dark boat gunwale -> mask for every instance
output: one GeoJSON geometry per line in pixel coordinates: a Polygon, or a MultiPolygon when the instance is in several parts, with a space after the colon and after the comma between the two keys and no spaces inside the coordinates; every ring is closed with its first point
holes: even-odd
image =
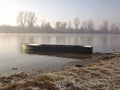
{"type": "Polygon", "coordinates": [[[77,45],[62,45],[48,44],[23,44],[27,49],[28,51],[35,52],[39,51],[43,52],[41,51],[45,52],[43,51],[48,52],[52,52],[67,53],[75,53],[88,54],[92,54],[93,52],[93,47],[91,46],[77,45]]]}

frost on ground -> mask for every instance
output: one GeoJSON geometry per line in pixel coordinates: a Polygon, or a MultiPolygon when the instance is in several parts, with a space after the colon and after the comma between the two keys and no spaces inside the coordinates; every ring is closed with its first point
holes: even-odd
{"type": "Polygon", "coordinates": [[[23,72],[8,76],[1,76],[0,79],[0,90],[120,90],[120,53],[115,53],[111,55],[101,55],[93,56],[92,60],[95,61],[91,63],[91,61],[90,59],[90,63],[88,63],[82,67],[75,67],[75,65],[68,68],[67,69],[56,72],[47,73],[41,74],[38,75],[33,77],[29,77],[29,74],[23,72]]]}

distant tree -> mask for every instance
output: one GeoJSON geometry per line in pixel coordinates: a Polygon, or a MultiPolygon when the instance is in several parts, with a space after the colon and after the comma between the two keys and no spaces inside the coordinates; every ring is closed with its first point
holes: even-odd
{"type": "Polygon", "coordinates": [[[77,17],[74,19],[75,28],[77,31],[80,23],[80,19],[77,17]]]}
{"type": "Polygon", "coordinates": [[[27,12],[27,23],[28,27],[33,27],[37,19],[37,18],[34,12],[27,12]]]}
{"type": "Polygon", "coordinates": [[[61,23],[61,29],[63,30],[67,29],[66,28],[67,23],[66,22],[62,22],[64,23],[61,23]]]}
{"type": "Polygon", "coordinates": [[[71,29],[72,27],[71,22],[68,22],[68,29],[71,29]]]}
{"type": "Polygon", "coordinates": [[[45,24],[45,28],[48,30],[52,29],[52,28],[49,22],[45,24]]]}
{"type": "Polygon", "coordinates": [[[36,18],[35,13],[26,11],[20,11],[17,16],[17,26],[24,27],[26,26],[33,27],[36,21],[37,16],[36,18]]]}
{"type": "Polygon", "coordinates": [[[94,31],[94,24],[92,20],[88,20],[87,23],[87,30],[90,32],[94,31]]]}
{"type": "Polygon", "coordinates": [[[55,24],[56,28],[56,30],[65,30],[67,25],[67,23],[65,22],[58,22],[60,21],[56,22],[56,26],[55,24]]]}
{"type": "Polygon", "coordinates": [[[102,30],[100,31],[105,33],[109,31],[109,23],[106,21],[104,21],[100,27],[99,30],[102,30]]]}
{"type": "Polygon", "coordinates": [[[81,30],[86,30],[87,28],[87,22],[85,20],[83,23],[82,21],[81,30]]]}
{"type": "Polygon", "coordinates": [[[61,28],[61,22],[57,21],[59,22],[56,22],[55,27],[56,25],[56,30],[60,30],[61,28]]]}
{"type": "Polygon", "coordinates": [[[94,24],[92,20],[88,20],[83,22],[82,21],[81,30],[84,32],[90,32],[90,33],[94,31],[94,24]]]}
{"type": "Polygon", "coordinates": [[[110,32],[113,33],[118,33],[119,31],[118,25],[117,27],[115,24],[111,24],[110,28],[110,32]]]}
{"type": "Polygon", "coordinates": [[[25,11],[20,11],[17,16],[17,26],[24,27],[25,27],[27,20],[27,12],[25,11]]]}
{"type": "Polygon", "coordinates": [[[94,24],[92,20],[89,20],[88,23],[88,29],[94,29],[94,24]]]}

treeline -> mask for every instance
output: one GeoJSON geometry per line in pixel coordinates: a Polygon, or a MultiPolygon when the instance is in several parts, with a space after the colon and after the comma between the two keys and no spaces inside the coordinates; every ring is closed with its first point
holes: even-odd
{"type": "Polygon", "coordinates": [[[109,22],[107,21],[103,21],[103,22],[96,30],[94,22],[92,20],[88,20],[81,22],[79,18],[77,16],[74,20],[73,18],[73,22],[65,22],[57,21],[54,26],[56,27],[50,26],[52,25],[48,22],[46,22],[42,21],[37,23],[41,23],[40,25],[36,25],[38,18],[37,17],[35,13],[33,12],[24,11],[20,11],[17,16],[16,18],[16,22],[17,26],[13,26],[5,25],[0,26],[0,32],[3,33],[88,33],[97,34],[95,33],[100,34],[120,34],[120,32],[119,27],[114,24],[109,24],[109,22]]]}

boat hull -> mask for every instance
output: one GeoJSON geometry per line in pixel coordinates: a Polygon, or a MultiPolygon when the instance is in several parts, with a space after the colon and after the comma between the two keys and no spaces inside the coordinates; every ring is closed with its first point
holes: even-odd
{"type": "Polygon", "coordinates": [[[71,45],[49,45],[43,44],[45,45],[38,45],[26,44],[22,44],[22,49],[23,49],[28,52],[49,52],[47,53],[51,52],[56,53],[54,52],[59,53],[71,53],[86,54],[92,54],[93,52],[93,47],[91,46],[85,46],[71,45]]]}

